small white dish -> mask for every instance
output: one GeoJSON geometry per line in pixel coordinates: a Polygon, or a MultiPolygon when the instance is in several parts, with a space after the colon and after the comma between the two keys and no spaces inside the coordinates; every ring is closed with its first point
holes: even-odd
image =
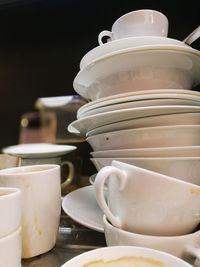
{"type": "Polygon", "coordinates": [[[68,130],[69,132],[78,134],[83,135],[87,135],[87,133],[95,128],[105,125],[109,125],[110,123],[119,122],[125,120],[147,117],[158,115],[171,114],[179,113],[183,113],[200,112],[200,107],[198,106],[194,106],[170,105],[166,106],[162,106],[142,107],[125,109],[112,111],[99,114],[93,115],[79,119],[75,121],[68,125],[68,130]]]}
{"type": "Polygon", "coordinates": [[[79,108],[77,112],[79,114],[81,114],[88,110],[99,107],[128,101],[130,98],[132,101],[149,99],[151,96],[153,99],[155,94],[155,98],[159,96],[161,97],[159,98],[164,98],[170,95],[173,99],[174,98],[187,99],[198,101],[199,101],[200,97],[200,92],[191,90],[177,89],[172,90],[170,89],[161,89],[163,90],[157,89],[153,90],[153,88],[151,91],[147,90],[136,91],[125,93],[118,94],[105,97],[97,99],[93,101],[91,101],[84,105],[79,108]]]}
{"type": "Polygon", "coordinates": [[[94,100],[99,98],[122,93],[143,90],[148,90],[164,88],[173,89],[190,89],[199,84],[200,80],[199,72],[200,62],[200,51],[193,49],[186,48],[176,49],[163,46],[158,47],[152,46],[147,48],[133,48],[121,50],[119,51],[100,58],[92,62],[77,74],[73,82],[74,89],[78,94],[87,99],[94,100]]]}
{"type": "Polygon", "coordinates": [[[113,98],[108,97],[106,98],[99,99],[88,103],[79,108],[77,112],[77,118],[83,117],[87,113],[95,109],[95,110],[101,108],[109,106],[113,106],[119,104],[132,102],[148,100],[164,100],[171,99],[179,101],[180,100],[184,100],[200,102],[200,92],[193,91],[189,90],[170,90],[172,89],[167,90],[163,89],[162,91],[160,90],[151,90],[151,92],[148,91],[150,90],[143,91],[139,94],[135,94],[136,92],[125,94],[118,95],[118,97],[113,96],[113,98]],[[102,100],[103,99],[103,101],[99,101],[102,100]]]}
{"type": "Polygon", "coordinates": [[[85,112],[80,115],[76,114],[78,119],[93,115],[99,114],[101,113],[113,111],[118,110],[132,108],[155,106],[170,105],[179,105],[196,106],[200,106],[200,101],[196,101],[185,99],[178,99],[167,98],[163,99],[153,99],[137,101],[129,101],[117,104],[114,104],[101,107],[89,110],[85,112]]]}
{"type": "Polygon", "coordinates": [[[135,48],[140,47],[140,48],[152,46],[159,46],[163,45],[166,47],[176,48],[177,49],[185,48],[193,49],[183,42],[175,39],[158,36],[135,36],[133,37],[126,38],[115,40],[111,41],[113,42],[108,42],[102,45],[98,46],[94,48],[84,55],[80,62],[80,69],[84,68],[93,61],[103,56],[109,55],[111,53],[125,49],[130,48],[135,48]]]}
{"type": "Polygon", "coordinates": [[[2,149],[2,152],[6,154],[15,155],[26,158],[41,158],[45,157],[46,158],[60,156],[68,153],[76,149],[76,146],[68,145],[60,145],[45,143],[34,143],[30,144],[21,144],[7,147],[2,149]]]}
{"type": "Polygon", "coordinates": [[[100,248],[83,253],[75,257],[68,261],[60,267],[70,267],[74,266],[79,267],[91,267],[100,266],[104,267],[109,266],[135,266],[156,267],[160,266],[165,267],[193,267],[185,261],[184,261],[179,258],[167,253],[152,249],[148,248],[131,246],[113,246],[107,247],[100,248]],[[96,266],[95,262],[98,264],[96,266]]]}
{"type": "Polygon", "coordinates": [[[103,213],[98,205],[96,201],[94,189],[93,185],[88,186],[84,187],[71,192],[64,197],[62,201],[62,207],[65,213],[75,221],[89,228],[100,232],[104,232],[103,221],[103,213]]]}

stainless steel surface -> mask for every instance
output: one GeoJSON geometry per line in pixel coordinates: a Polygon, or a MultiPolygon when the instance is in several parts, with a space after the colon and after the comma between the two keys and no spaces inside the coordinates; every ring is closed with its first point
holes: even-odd
{"type": "Polygon", "coordinates": [[[29,259],[24,259],[22,262],[22,267],[59,267],[67,261],[75,256],[87,251],[93,249],[100,247],[106,246],[105,238],[103,233],[101,233],[91,230],[76,223],[66,215],[62,211],[59,230],[56,245],[51,251],[36,257],[29,259]]]}

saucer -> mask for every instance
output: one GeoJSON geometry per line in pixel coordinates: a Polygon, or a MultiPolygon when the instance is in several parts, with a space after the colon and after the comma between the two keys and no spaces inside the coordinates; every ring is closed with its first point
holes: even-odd
{"type": "Polygon", "coordinates": [[[160,99],[158,98],[156,99],[154,94],[154,99],[151,95],[151,98],[149,99],[137,101],[131,101],[131,98],[130,101],[114,104],[113,102],[113,104],[88,110],[81,114],[77,114],[77,117],[78,119],[86,117],[92,115],[94,115],[106,112],[112,111],[125,109],[132,108],[155,106],[170,105],[181,105],[196,106],[200,106],[199,96],[197,100],[197,101],[186,99],[182,99],[178,98],[176,99],[169,95],[169,98],[164,97],[166,98],[160,99]]]}
{"type": "Polygon", "coordinates": [[[80,62],[80,69],[82,69],[92,62],[92,61],[97,59],[98,58],[109,54],[117,51],[129,48],[135,48],[140,47],[140,48],[144,47],[155,46],[165,45],[167,48],[167,46],[177,48],[188,47],[186,48],[193,49],[183,42],[175,39],[157,36],[137,36],[135,37],[126,38],[115,40],[111,41],[113,42],[108,42],[102,45],[98,46],[94,48],[84,55],[80,62]]]}
{"type": "Polygon", "coordinates": [[[106,97],[91,101],[84,105],[79,108],[77,112],[77,116],[81,116],[84,113],[92,109],[96,109],[97,108],[115,104],[127,102],[131,101],[135,101],[142,100],[159,98],[160,99],[166,98],[187,99],[196,101],[200,101],[200,92],[196,91],[180,89],[173,89],[175,90],[167,89],[156,89],[158,90],[154,90],[148,91],[150,90],[137,91],[119,94],[106,97]]]}
{"type": "Polygon", "coordinates": [[[66,154],[76,149],[76,146],[66,145],[60,145],[45,143],[33,143],[31,144],[21,144],[13,146],[10,146],[2,149],[2,152],[6,154],[21,156],[23,158],[41,158],[45,157],[47,158],[59,156],[66,154]]]}
{"type": "Polygon", "coordinates": [[[158,115],[170,114],[179,113],[200,112],[200,107],[198,106],[173,105],[164,105],[162,106],[157,106],[143,107],[124,109],[111,111],[93,115],[79,119],[74,121],[70,124],[68,126],[68,131],[72,133],[79,134],[85,136],[90,131],[96,128],[104,125],[108,125],[115,122],[119,122],[125,120],[147,117],[158,115]]]}
{"type": "Polygon", "coordinates": [[[199,72],[200,62],[200,51],[186,47],[180,48],[161,46],[149,46],[142,48],[139,47],[135,48],[124,49],[99,58],[93,61],[84,68],[78,72],[73,82],[74,91],[86,99],[95,100],[99,98],[121,93],[123,87],[125,92],[144,90],[146,89],[147,81],[151,81],[151,88],[148,82],[148,88],[149,90],[154,89],[166,88],[173,89],[184,89],[186,90],[199,84],[200,80],[199,72]],[[157,82],[156,82],[150,78],[155,75],[155,71],[157,75],[156,78],[157,82]],[[155,88],[157,84],[160,88],[155,88]],[[143,78],[146,82],[144,85],[143,78]],[[133,82],[137,80],[137,83],[133,82]]]}
{"type": "Polygon", "coordinates": [[[62,207],[65,213],[75,221],[89,228],[100,232],[104,232],[103,219],[103,213],[97,203],[95,197],[94,189],[93,185],[88,185],[90,186],[83,187],[73,191],[68,194],[63,198],[62,203],[62,207]]]}

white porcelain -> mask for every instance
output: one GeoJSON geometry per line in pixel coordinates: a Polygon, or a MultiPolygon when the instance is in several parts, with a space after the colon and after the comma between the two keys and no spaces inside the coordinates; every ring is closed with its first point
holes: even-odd
{"type": "Polygon", "coordinates": [[[194,146],[200,146],[200,125],[170,125],[168,126],[160,126],[148,127],[133,129],[122,130],[105,133],[100,134],[91,136],[86,139],[94,151],[110,150],[117,149],[143,148],[164,147],[194,146]]]}
{"type": "Polygon", "coordinates": [[[47,158],[61,156],[66,154],[76,149],[76,146],[68,145],[60,145],[45,143],[34,143],[30,144],[20,144],[12,146],[7,147],[2,149],[2,152],[8,154],[22,157],[23,158],[32,158],[30,159],[37,158],[47,158]]]}
{"type": "Polygon", "coordinates": [[[200,93],[200,92],[192,90],[176,89],[173,90],[169,89],[161,89],[163,90],[157,89],[152,89],[151,91],[147,90],[135,91],[113,95],[97,99],[93,101],[90,101],[86,104],[80,107],[77,111],[79,115],[83,113],[88,110],[92,109],[93,108],[105,106],[113,104],[117,104],[117,103],[129,101],[129,98],[131,101],[140,100],[145,100],[151,98],[149,97],[156,98],[160,96],[160,98],[165,98],[169,96],[173,98],[188,99],[196,101],[199,101],[200,93]]]}
{"type": "Polygon", "coordinates": [[[183,42],[185,42],[185,43],[190,45],[200,37],[200,24],[196,29],[191,32],[188,36],[184,38],[183,42]]]}
{"type": "Polygon", "coordinates": [[[104,247],[89,251],[81,254],[73,258],[65,263],[60,267],[73,267],[71,266],[82,267],[84,266],[89,267],[95,267],[99,266],[103,267],[110,266],[115,266],[122,267],[129,266],[152,267],[156,267],[160,266],[167,267],[192,267],[190,264],[184,261],[179,258],[167,253],[152,249],[132,246],[114,246],[110,247],[104,247]]]}
{"type": "Polygon", "coordinates": [[[18,228],[18,229],[6,236],[2,238],[0,238],[0,266],[5,267],[21,267],[22,244],[21,237],[21,227],[18,228]]]}
{"type": "Polygon", "coordinates": [[[128,231],[153,235],[181,235],[191,233],[200,222],[200,186],[154,172],[143,168],[117,161],[112,161],[112,166],[107,166],[103,168],[97,173],[94,184],[96,198],[99,205],[110,222],[117,227],[128,231]],[[106,181],[107,187],[107,194],[105,200],[104,185],[106,181]]]}
{"type": "Polygon", "coordinates": [[[60,165],[47,164],[45,165],[23,166],[21,167],[5,169],[0,171],[0,186],[9,186],[20,188],[22,192],[22,258],[29,258],[46,252],[54,247],[56,240],[60,217],[61,203],[60,170],[60,165]]]}
{"type": "Polygon", "coordinates": [[[31,144],[21,144],[13,146],[10,146],[2,150],[3,152],[11,155],[20,156],[21,158],[19,165],[23,166],[43,164],[55,164],[59,165],[63,168],[65,166],[67,166],[68,171],[67,172],[65,180],[62,182],[61,186],[63,191],[65,191],[69,185],[70,184],[71,184],[73,180],[75,175],[75,171],[73,163],[69,161],[65,160],[63,160],[62,156],[67,154],[77,149],[77,147],[76,146],[68,145],[60,145],[45,143],[35,143],[31,144]]]}
{"type": "Polygon", "coordinates": [[[136,36],[132,37],[114,40],[111,42],[104,43],[104,45],[100,45],[94,48],[88,52],[84,55],[80,62],[80,69],[82,69],[95,60],[114,52],[125,49],[129,48],[138,47],[142,48],[145,47],[154,46],[156,47],[163,46],[175,49],[180,49],[185,47],[190,49],[194,49],[190,47],[187,44],[182,41],[170,38],[168,38],[160,36],[136,36]]]}
{"type": "Polygon", "coordinates": [[[95,151],[90,153],[93,158],[111,158],[118,157],[120,158],[125,157],[123,158],[132,157],[200,157],[200,146],[184,146],[182,147],[162,147],[150,148],[126,149],[117,149],[111,150],[95,151]]]}
{"type": "Polygon", "coordinates": [[[200,52],[197,50],[184,47],[180,49],[162,46],[151,46],[142,48],[136,47],[125,49],[111,53],[92,62],[83,69],[78,72],[73,82],[73,86],[75,91],[84,98],[92,100],[117,94],[143,90],[162,89],[162,88],[171,89],[183,89],[188,90],[199,84],[200,80],[199,74],[200,60],[200,52]]]}
{"type": "Polygon", "coordinates": [[[200,171],[200,157],[136,157],[129,157],[125,158],[113,157],[108,158],[91,158],[91,160],[98,171],[104,167],[111,165],[113,160],[116,160],[143,168],[160,173],[165,175],[174,177],[178,179],[190,182],[195,184],[200,185],[199,175],[200,171]]]}
{"type": "Polygon", "coordinates": [[[15,167],[19,166],[20,162],[20,158],[17,156],[5,154],[0,154],[0,169],[15,167]]]}
{"type": "Polygon", "coordinates": [[[132,108],[155,106],[170,105],[176,105],[200,106],[200,101],[195,101],[187,99],[178,99],[166,98],[164,99],[153,99],[137,101],[128,101],[123,103],[115,104],[110,105],[97,108],[89,110],[81,114],[82,115],[77,114],[77,117],[78,119],[93,115],[118,110],[132,108]]]}
{"type": "Polygon", "coordinates": [[[166,37],[168,34],[168,20],[166,16],[160,12],[155,10],[146,9],[142,9],[140,10],[136,10],[125,14],[116,20],[113,25],[112,28],[111,32],[106,30],[103,31],[99,34],[98,39],[100,45],[103,45],[102,38],[106,36],[110,38],[109,42],[110,41],[129,37],[138,36],[162,36],[166,37]]]}
{"type": "Polygon", "coordinates": [[[141,101],[160,100],[162,101],[166,100],[166,102],[170,100],[177,101],[179,102],[180,100],[187,101],[193,101],[197,104],[197,106],[200,101],[200,92],[195,92],[196,94],[194,95],[190,93],[195,91],[193,91],[177,90],[180,92],[175,93],[176,90],[171,91],[170,89],[166,92],[163,88],[162,92],[161,90],[153,90],[150,92],[147,90],[140,93],[142,94],[132,94],[118,95],[118,97],[117,98],[113,97],[113,98],[108,97],[108,99],[106,98],[102,98],[105,100],[101,101],[99,100],[91,101],[84,105],[80,108],[77,111],[77,117],[79,118],[85,116],[85,114],[91,111],[96,110],[101,108],[117,106],[120,104],[141,102],[141,101]]]}
{"type": "Polygon", "coordinates": [[[130,232],[121,229],[114,226],[107,220],[105,214],[103,218],[104,226],[104,230],[107,246],[118,246],[122,245],[127,246],[132,246],[145,247],[162,251],[169,253],[175,256],[183,259],[191,255],[195,257],[200,258],[200,246],[199,242],[200,238],[200,230],[194,232],[186,235],[172,236],[161,236],[147,235],[130,232]]]}
{"type": "Polygon", "coordinates": [[[63,198],[62,203],[62,207],[65,213],[75,221],[82,225],[99,232],[103,232],[104,231],[103,226],[103,213],[99,207],[96,201],[94,190],[94,186],[86,186],[81,188],[80,188],[73,191],[69,193],[63,198]]]}
{"type": "Polygon", "coordinates": [[[0,187],[0,235],[0,239],[14,232],[20,227],[21,227],[21,204],[22,206],[21,199],[21,190],[17,188],[0,187]]]}
{"type": "Polygon", "coordinates": [[[174,114],[158,115],[152,116],[133,119],[130,119],[117,122],[111,123],[107,125],[100,126],[92,130],[87,132],[86,135],[87,137],[103,133],[107,133],[109,132],[122,130],[138,128],[151,127],[159,126],[180,125],[199,125],[200,123],[200,113],[194,113],[190,112],[192,113],[182,113],[174,114]]]}
{"type": "Polygon", "coordinates": [[[161,115],[165,115],[183,113],[199,113],[200,111],[200,107],[198,106],[166,105],[162,105],[164,106],[157,106],[143,107],[124,109],[106,112],[105,113],[97,114],[89,116],[73,121],[67,128],[70,132],[82,135],[83,136],[87,135],[87,133],[96,128],[99,127],[111,124],[111,123],[120,122],[132,119],[150,118],[152,116],[161,115]]]}

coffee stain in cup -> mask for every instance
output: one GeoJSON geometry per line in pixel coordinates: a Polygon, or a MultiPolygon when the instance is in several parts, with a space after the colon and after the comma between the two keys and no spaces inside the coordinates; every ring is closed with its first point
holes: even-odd
{"type": "Polygon", "coordinates": [[[116,259],[107,261],[101,260],[99,260],[87,263],[82,266],[85,267],[123,267],[127,266],[142,267],[170,267],[164,264],[166,263],[164,263],[158,260],[151,258],[144,257],[140,256],[125,256],[127,257],[123,257],[116,259]]]}

